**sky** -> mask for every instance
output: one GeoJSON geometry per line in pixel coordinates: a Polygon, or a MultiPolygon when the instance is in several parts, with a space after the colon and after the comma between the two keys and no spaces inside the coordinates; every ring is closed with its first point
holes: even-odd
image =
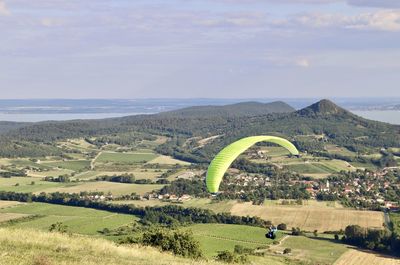
{"type": "Polygon", "coordinates": [[[0,98],[203,98],[220,98],[379,97],[400,97],[400,0],[33,0],[0,0],[0,98]]]}

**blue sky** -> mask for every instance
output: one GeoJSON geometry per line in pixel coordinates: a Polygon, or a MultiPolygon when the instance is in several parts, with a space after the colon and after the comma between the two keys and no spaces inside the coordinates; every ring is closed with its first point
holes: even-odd
{"type": "Polygon", "coordinates": [[[237,98],[260,97],[400,97],[400,0],[150,0],[0,0],[0,98],[175,98],[208,97],[237,98]]]}

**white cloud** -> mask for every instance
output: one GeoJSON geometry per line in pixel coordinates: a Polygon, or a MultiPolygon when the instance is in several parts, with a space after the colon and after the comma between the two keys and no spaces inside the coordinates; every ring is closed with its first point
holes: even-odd
{"type": "Polygon", "coordinates": [[[10,11],[8,9],[5,3],[6,2],[4,2],[0,0],[0,17],[1,15],[6,16],[10,15],[10,11]]]}
{"type": "Polygon", "coordinates": [[[296,67],[307,68],[311,66],[311,63],[309,58],[304,56],[301,56],[293,54],[283,54],[278,50],[271,50],[266,53],[265,60],[270,64],[274,66],[283,67],[296,67]]]}
{"type": "Polygon", "coordinates": [[[297,25],[314,28],[335,28],[350,29],[367,30],[390,31],[400,31],[400,10],[379,10],[374,12],[362,13],[355,15],[332,14],[324,13],[302,14],[295,15],[290,18],[279,21],[279,24],[284,26],[295,27],[297,25]]]}
{"type": "Polygon", "coordinates": [[[296,65],[304,68],[308,68],[310,65],[310,63],[308,59],[304,58],[301,58],[296,61],[296,65]]]}
{"type": "Polygon", "coordinates": [[[379,11],[375,13],[370,13],[362,14],[357,17],[357,23],[353,25],[348,26],[350,27],[362,29],[371,29],[387,31],[400,31],[400,10],[382,10],[384,11],[379,11]]]}

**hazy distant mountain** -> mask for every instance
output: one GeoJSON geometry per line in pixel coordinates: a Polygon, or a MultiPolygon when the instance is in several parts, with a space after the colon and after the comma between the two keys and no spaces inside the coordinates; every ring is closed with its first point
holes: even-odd
{"type": "Polygon", "coordinates": [[[29,125],[29,123],[16,122],[0,121],[0,134],[5,133],[11,130],[17,129],[27,125],[29,125]]]}
{"type": "MultiPolygon", "coordinates": [[[[241,137],[263,134],[278,135],[294,140],[298,135],[324,135],[326,140],[334,144],[347,147],[353,150],[378,149],[385,147],[400,147],[400,126],[370,120],[357,116],[328,100],[322,100],[298,111],[293,111],[293,108],[282,102],[265,104],[254,102],[250,102],[221,106],[209,106],[185,108],[180,110],[150,115],[139,115],[99,120],[81,120],[57,122],[48,122],[36,123],[10,130],[0,137],[0,155],[7,156],[31,156],[52,153],[56,154],[60,152],[52,142],[68,138],[106,136],[110,138],[115,137],[121,137],[129,139],[135,137],[135,133],[150,134],[160,134],[179,139],[179,141],[172,141],[160,146],[159,152],[194,161],[205,161],[213,155],[224,146],[241,137]],[[186,139],[193,137],[205,138],[217,135],[223,135],[201,149],[194,149],[189,145],[184,145],[186,139]]],[[[315,150],[321,146],[316,142],[301,144],[315,150]]]]}
{"type": "Polygon", "coordinates": [[[250,102],[245,102],[227,105],[219,106],[195,106],[172,111],[165,112],[160,114],[160,116],[169,116],[192,117],[213,117],[217,116],[222,117],[234,117],[255,116],[264,115],[272,113],[287,113],[295,111],[295,109],[289,105],[284,102],[280,101],[268,103],[250,102]]]}
{"type": "Polygon", "coordinates": [[[352,113],[340,107],[331,101],[326,99],[324,99],[311,105],[296,112],[299,114],[302,115],[353,115],[352,113]]]}

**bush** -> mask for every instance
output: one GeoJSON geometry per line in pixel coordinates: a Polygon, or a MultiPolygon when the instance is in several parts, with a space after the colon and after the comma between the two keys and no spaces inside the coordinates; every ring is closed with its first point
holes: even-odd
{"type": "Polygon", "coordinates": [[[289,248],[285,248],[283,252],[283,254],[289,254],[293,251],[289,248]]]}
{"type": "Polygon", "coordinates": [[[220,251],[216,257],[215,257],[217,261],[219,261],[229,263],[237,263],[248,264],[250,261],[247,255],[238,255],[229,251],[220,251]]]}
{"type": "Polygon", "coordinates": [[[295,236],[303,235],[303,233],[299,227],[296,228],[292,227],[292,233],[291,234],[295,236]]]}
{"type": "Polygon", "coordinates": [[[49,226],[49,231],[52,232],[66,233],[68,229],[68,226],[67,226],[61,222],[56,222],[58,223],[51,224],[50,228],[49,226]]]}
{"type": "Polygon", "coordinates": [[[340,235],[336,234],[334,235],[334,239],[338,241],[339,240],[339,236],[340,235]]]}
{"type": "Polygon", "coordinates": [[[235,254],[229,251],[222,251],[217,254],[216,259],[218,261],[220,261],[228,263],[234,263],[235,259],[235,254]]]}
{"type": "Polygon", "coordinates": [[[253,254],[254,252],[254,250],[250,248],[243,247],[242,245],[235,245],[234,249],[234,253],[239,254],[253,254]]]}
{"type": "Polygon", "coordinates": [[[287,230],[287,225],[284,223],[280,223],[282,224],[278,224],[277,229],[280,230],[287,230]]]}
{"type": "Polygon", "coordinates": [[[192,233],[185,231],[172,231],[160,228],[155,228],[144,233],[141,240],[144,245],[147,245],[160,248],[163,251],[169,251],[176,255],[192,258],[196,259],[202,257],[202,251],[201,253],[199,242],[194,239],[192,233]]]}

